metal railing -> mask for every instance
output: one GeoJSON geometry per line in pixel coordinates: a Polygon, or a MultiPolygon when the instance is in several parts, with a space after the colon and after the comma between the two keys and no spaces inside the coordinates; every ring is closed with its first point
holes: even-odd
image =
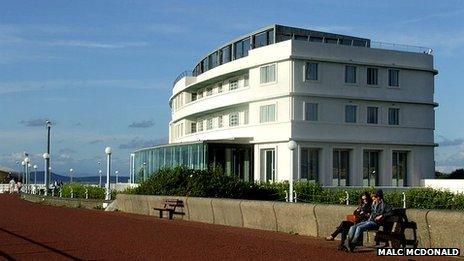
{"type": "Polygon", "coordinates": [[[402,51],[420,53],[431,54],[433,53],[433,49],[426,47],[410,45],[400,44],[381,42],[371,41],[370,44],[370,48],[383,49],[389,50],[402,51]]]}
{"type": "Polygon", "coordinates": [[[181,72],[176,78],[173,83],[173,86],[180,80],[185,77],[188,76],[192,76],[192,71],[188,70],[184,70],[186,71],[181,72]]]}

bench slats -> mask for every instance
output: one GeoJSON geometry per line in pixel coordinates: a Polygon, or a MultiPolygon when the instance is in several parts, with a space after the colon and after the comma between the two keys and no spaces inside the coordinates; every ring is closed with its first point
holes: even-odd
{"type": "Polygon", "coordinates": [[[159,217],[162,218],[163,216],[163,212],[165,211],[169,213],[169,219],[172,219],[174,214],[179,215],[185,215],[185,213],[183,212],[176,211],[176,208],[183,208],[184,206],[184,204],[182,200],[178,199],[167,199],[163,201],[164,207],[162,208],[155,208],[153,209],[159,211],[159,217]]]}

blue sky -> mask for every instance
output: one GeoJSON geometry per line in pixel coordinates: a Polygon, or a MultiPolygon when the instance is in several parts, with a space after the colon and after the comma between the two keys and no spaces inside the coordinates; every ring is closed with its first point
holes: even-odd
{"type": "Polygon", "coordinates": [[[128,157],[133,148],[164,142],[168,133],[167,127],[170,117],[168,101],[171,91],[172,82],[179,73],[192,67],[204,54],[227,41],[263,26],[274,23],[364,37],[378,41],[430,47],[434,50],[435,66],[440,72],[436,79],[435,99],[440,105],[436,110],[436,141],[441,145],[436,150],[437,167],[447,171],[464,165],[464,113],[461,105],[464,91],[460,80],[464,66],[464,1],[344,1],[183,1],[42,1],[0,0],[0,165],[17,169],[16,163],[24,150],[30,153],[34,162],[42,169],[43,163],[39,157],[45,150],[45,130],[42,123],[46,118],[52,120],[52,162],[54,171],[65,173],[73,167],[78,175],[97,174],[97,160],[103,160],[105,146],[113,146],[115,168],[125,175],[128,171],[128,157]]]}

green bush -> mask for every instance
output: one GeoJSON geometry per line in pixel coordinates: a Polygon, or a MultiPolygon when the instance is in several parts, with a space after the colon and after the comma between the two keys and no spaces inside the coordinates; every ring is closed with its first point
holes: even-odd
{"type": "MultiPolygon", "coordinates": [[[[91,199],[104,199],[105,197],[105,190],[106,189],[95,186],[88,185],[77,183],[70,183],[62,185],[61,187],[62,197],[69,198],[71,197],[71,187],[73,191],[73,198],[81,198],[85,199],[86,197],[85,193],[87,188],[88,194],[88,198],[91,199]]],[[[55,193],[56,197],[60,195],[57,193],[55,193]]]]}
{"type": "MultiPolygon", "coordinates": [[[[225,175],[218,169],[204,170],[196,170],[183,167],[161,169],[151,175],[147,180],[142,182],[138,188],[128,189],[122,193],[150,195],[186,196],[199,197],[228,198],[281,201],[285,201],[286,193],[289,189],[289,182],[250,182],[242,181],[238,177],[225,175]]],[[[442,191],[429,188],[406,188],[401,191],[384,191],[384,198],[387,203],[395,207],[403,207],[403,196],[406,196],[407,208],[430,209],[443,209],[464,210],[464,194],[454,194],[448,191],[442,191]]],[[[371,187],[363,188],[323,188],[320,184],[298,180],[294,185],[297,201],[305,203],[330,204],[346,204],[346,192],[349,196],[349,204],[356,205],[363,192],[375,193],[375,188],[371,187]]],[[[81,195],[81,188],[76,188],[75,195],[81,195]]],[[[104,189],[100,195],[104,198],[104,189]]]]}

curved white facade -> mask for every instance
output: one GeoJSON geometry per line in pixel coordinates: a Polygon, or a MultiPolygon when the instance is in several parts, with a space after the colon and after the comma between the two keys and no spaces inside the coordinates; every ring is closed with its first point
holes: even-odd
{"type": "Polygon", "coordinates": [[[195,76],[185,76],[175,83],[170,101],[172,119],[169,125],[169,143],[177,143],[220,140],[235,143],[253,144],[253,171],[255,180],[288,180],[292,172],[295,179],[306,179],[318,181],[327,186],[362,186],[420,186],[420,179],[434,178],[434,108],[438,105],[433,101],[434,77],[438,72],[433,68],[433,56],[428,54],[343,45],[339,39],[337,44],[299,40],[293,39],[286,40],[249,50],[247,56],[224,63],[195,76]],[[298,145],[290,164],[291,152],[286,145],[289,140],[295,140],[298,145]]]}

